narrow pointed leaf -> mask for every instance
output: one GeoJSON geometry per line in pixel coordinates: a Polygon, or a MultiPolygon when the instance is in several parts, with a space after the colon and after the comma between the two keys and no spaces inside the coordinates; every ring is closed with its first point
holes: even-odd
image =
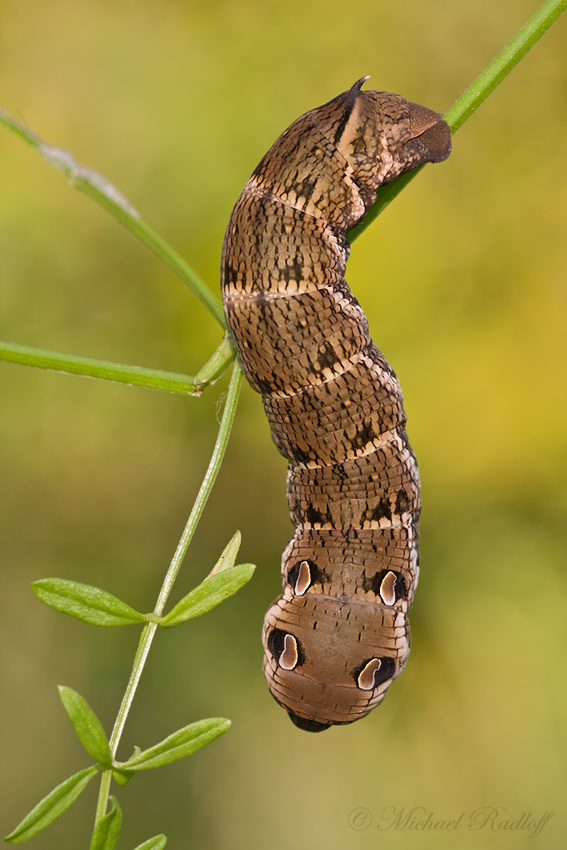
{"type": "Polygon", "coordinates": [[[128,762],[116,766],[131,771],[137,771],[155,768],[175,761],[191,754],[227,731],[231,725],[231,721],[223,718],[209,718],[189,725],[177,731],[153,747],[143,751],[138,755],[133,756],[128,762]]]}
{"type": "Polygon", "coordinates": [[[167,627],[177,625],[189,619],[204,614],[234,594],[249,581],[255,571],[255,566],[250,564],[242,564],[225,569],[210,576],[180,601],[161,621],[161,625],[167,627]]]}
{"type": "Polygon", "coordinates": [[[81,771],[70,777],[58,786],[37,804],[34,808],[5,840],[10,843],[15,844],[24,842],[44,829],[54,821],[67,810],[84,789],[90,780],[98,772],[99,768],[92,766],[81,771]]]}
{"type": "Polygon", "coordinates": [[[60,697],[78,736],[86,751],[100,764],[105,767],[110,767],[112,762],[110,750],[107,738],[101,723],[84,698],[75,691],[67,687],[59,686],[60,697]]]}
{"type": "Polygon", "coordinates": [[[122,814],[121,809],[116,798],[111,795],[110,799],[112,806],[111,811],[107,814],[96,824],[90,846],[90,850],[114,850],[118,841],[122,820],[122,814]]]}
{"type": "Polygon", "coordinates": [[[147,622],[148,617],[138,612],[111,594],[98,588],[68,580],[56,578],[49,578],[37,581],[32,584],[32,590],[38,598],[50,607],[88,623],[101,626],[119,626],[147,622]]]}
{"type": "Polygon", "coordinates": [[[148,840],[142,844],[137,846],[134,850],[162,850],[166,846],[167,840],[166,836],[162,834],[154,837],[148,840]]]}
{"type": "Polygon", "coordinates": [[[207,577],[207,578],[234,566],[241,543],[241,533],[237,531],[224,550],[219,559],[207,577]]]}

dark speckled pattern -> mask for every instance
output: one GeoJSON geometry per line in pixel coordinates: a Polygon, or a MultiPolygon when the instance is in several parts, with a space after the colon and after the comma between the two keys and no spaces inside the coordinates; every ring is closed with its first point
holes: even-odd
{"type": "Polygon", "coordinates": [[[438,114],[386,92],[361,92],[361,81],[331,102],[300,117],[279,138],[255,170],[235,206],[226,232],[222,264],[222,287],[226,315],[244,371],[252,387],[262,394],[275,445],[289,461],[288,500],[296,532],[282,557],[284,591],[267,612],[264,629],[265,672],[272,694],[300,728],[314,732],[363,717],[384,698],[387,687],[405,665],[409,650],[408,613],[418,577],[419,478],[415,458],[407,440],[401,391],[395,374],[370,339],[365,315],[343,279],[350,248],[344,232],[360,222],[381,184],[425,162],[440,162],[450,154],[450,131],[438,114]]]}

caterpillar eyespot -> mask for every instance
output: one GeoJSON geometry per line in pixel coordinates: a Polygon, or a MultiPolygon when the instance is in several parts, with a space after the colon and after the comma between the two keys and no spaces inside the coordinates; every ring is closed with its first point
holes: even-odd
{"type": "Polygon", "coordinates": [[[392,571],[388,571],[380,583],[380,588],[379,590],[380,596],[384,604],[390,606],[394,604],[396,600],[396,594],[395,590],[396,582],[396,575],[392,571]]]}
{"type": "Polygon", "coordinates": [[[304,595],[310,585],[312,580],[311,575],[311,569],[308,561],[303,560],[291,569],[288,575],[288,581],[293,584],[295,595],[300,596],[304,595]]]}
{"type": "Polygon", "coordinates": [[[303,662],[300,653],[300,648],[296,639],[293,635],[287,633],[280,629],[273,629],[269,638],[267,647],[277,664],[284,670],[292,670],[303,662]]]}
{"type": "Polygon", "coordinates": [[[356,671],[356,681],[359,688],[363,690],[372,690],[376,688],[384,682],[389,680],[393,677],[395,670],[395,661],[390,657],[373,658],[356,671]]]}
{"type": "Polygon", "coordinates": [[[450,129],[437,113],[390,93],[360,90],[366,78],[328,103],[301,116],[278,139],[254,171],[235,205],[225,236],[222,265],[222,287],[225,312],[247,380],[261,394],[275,445],[289,461],[287,489],[290,514],[297,529],[282,558],[284,591],[267,612],[264,625],[265,673],[272,694],[299,728],[314,732],[362,718],[383,700],[388,687],[404,667],[409,651],[408,617],[418,576],[419,477],[415,458],[407,439],[401,390],[394,372],[370,338],[366,318],[343,278],[350,249],[346,232],[359,223],[375,199],[377,187],[424,163],[444,161],[451,150],[450,129]]]}

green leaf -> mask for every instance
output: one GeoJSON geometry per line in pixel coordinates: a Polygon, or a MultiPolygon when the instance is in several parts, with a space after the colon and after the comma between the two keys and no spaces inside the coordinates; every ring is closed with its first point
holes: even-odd
{"type": "Polygon", "coordinates": [[[113,768],[112,775],[115,782],[122,787],[126,786],[134,774],[134,772],[120,771],[113,768]]]}
{"type": "Polygon", "coordinates": [[[21,843],[32,837],[44,829],[54,821],[67,810],[84,789],[90,780],[100,770],[95,765],[81,771],[70,777],[58,786],[37,804],[34,808],[5,840],[14,844],[21,843]]]}
{"type": "Polygon", "coordinates": [[[224,550],[216,564],[207,577],[208,578],[215,574],[216,574],[234,566],[241,543],[241,534],[238,530],[224,550]]]}
{"type": "Polygon", "coordinates": [[[98,588],[68,580],[56,578],[38,580],[31,585],[36,596],[48,606],[88,623],[101,626],[119,626],[147,622],[149,617],[138,612],[111,594],[98,588]]]}
{"type": "Polygon", "coordinates": [[[118,841],[122,820],[122,813],[116,797],[110,796],[112,807],[111,811],[107,814],[96,824],[91,841],[90,850],[114,850],[118,841]]]}
{"type": "Polygon", "coordinates": [[[167,842],[166,836],[162,834],[154,837],[148,840],[142,844],[137,846],[134,850],[162,850],[165,846],[167,842]]]}
{"type": "Polygon", "coordinates": [[[101,723],[84,698],[75,691],[65,686],[59,686],[60,697],[79,738],[86,751],[100,764],[104,767],[111,767],[112,760],[108,741],[101,723]]]}
{"type": "Polygon", "coordinates": [[[245,584],[249,581],[255,571],[255,566],[250,564],[243,564],[229,567],[208,577],[199,585],[181,600],[168,614],[161,619],[160,624],[166,627],[177,625],[189,619],[204,614],[234,594],[245,584]]]}
{"type": "Polygon", "coordinates": [[[179,730],[153,747],[143,751],[124,763],[115,765],[118,769],[125,769],[129,771],[137,771],[155,768],[175,761],[191,754],[227,731],[231,725],[231,721],[223,718],[209,718],[189,725],[179,730]]]}

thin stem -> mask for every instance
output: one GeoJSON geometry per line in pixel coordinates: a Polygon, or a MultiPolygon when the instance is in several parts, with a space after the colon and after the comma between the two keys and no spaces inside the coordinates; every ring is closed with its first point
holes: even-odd
{"type": "Polygon", "coordinates": [[[110,213],[178,274],[213,315],[223,329],[227,328],[222,305],[202,279],[177,252],[168,245],[146,224],[141,219],[138,212],[134,208],[111,183],[98,173],[77,163],[69,152],[46,143],[36,134],[0,108],[0,124],[31,146],[75,187],[93,200],[110,213]]]}
{"type": "MultiPolygon", "coordinates": [[[[235,362],[220,427],[210,463],[186,525],[164,580],[154,611],[157,616],[161,616],[187,550],[215,481],[224,456],[235,415],[242,381],[242,372],[238,362],[235,362]]],[[[109,742],[112,756],[115,756],[129,711],[132,704],[157,627],[157,623],[153,622],[144,626],[136,653],[131,674],[114,726],[109,742]]],[[[106,814],[110,787],[110,772],[105,771],[102,777],[97,808],[96,823],[106,814]]]]}
{"type": "Polygon", "coordinates": [[[115,757],[118,746],[128,714],[136,692],[155,633],[157,629],[157,623],[148,623],[143,629],[136,653],[130,678],[113,729],[110,740],[111,756],[115,757]]]}
{"type": "Polygon", "coordinates": [[[0,360],[62,372],[165,391],[184,394],[194,394],[196,383],[195,377],[157,370],[66,354],[0,341],[0,360]]]}
{"type": "Polygon", "coordinates": [[[112,770],[103,770],[101,778],[101,782],[96,811],[95,816],[95,826],[105,815],[109,797],[112,778],[112,770]]]}
{"type": "MultiPolygon", "coordinates": [[[[453,135],[462,125],[505,78],[567,7],[567,0],[546,0],[529,20],[444,115],[453,135]]],[[[386,208],[403,189],[414,179],[424,166],[421,166],[413,171],[402,175],[390,183],[378,189],[376,201],[369,209],[363,221],[346,234],[351,244],[386,208]]]]}
{"type": "Polygon", "coordinates": [[[158,616],[162,616],[164,608],[171,591],[186,552],[201,516],[215,481],[225,453],[237,406],[242,380],[242,369],[236,360],[228,391],[218,436],[210,463],[183,534],[180,540],[162,587],[154,612],[158,616]]]}
{"type": "Polygon", "coordinates": [[[218,379],[228,367],[235,357],[234,347],[226,335],[222,342],[210,359],[195,377],[158,370],[56,352],[0,341],[0,359],[14,363],[99,379],[186,395],[199,395],[204,387],[218,379]]]}

